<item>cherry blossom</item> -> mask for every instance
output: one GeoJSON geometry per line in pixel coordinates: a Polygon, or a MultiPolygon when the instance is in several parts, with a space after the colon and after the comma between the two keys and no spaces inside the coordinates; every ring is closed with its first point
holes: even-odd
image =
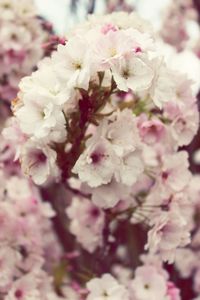
{"type": "Polygon", "coordinates": [[[87,287],[90,293],[89,294],[87,298],[87,300],[108,299],[121,299],[122,297],[125,299],[129,299],[129,297],[128,293],[126,289],[123,285],[121,285],[109,274],[104,274],[100,279],[98,278],[93,279],[87,283],[87,287]]]}
{"type": "MultiPolygon", "coordinates": [[[[187,76],[170,67],[165,56],[158,46],[157,38],[149,24],[134,13],[114,13],[106,16],[89,16],[87,21],[74,29],[53,54],[39,63],[36,71],[21,80],[17,96],[12,103],[13,117],[6,124],[0,144],[0,177],[2,184],[0,188],[0,222],[3,229],[0,234],[0,262],[2,267],[0,291],[6,300],[26,299],[63,300],[67,299],[82,300],[118,299],[133,300],[181,300],[178,277],[187,278],[193,276],[194,291],[198,294],[200,290],[199,276],[200,268],[199,260],[200,234],[198,221],[199,209],[199,177],[191,174],[188,152],[181,146],[188,146],[198,130],[199,117],[196,99],[192,91],[192,82],[187,76]],[[8,264],[3,263],[9,254],[10,259],[8,264]],[[23,173],[29,178],[24,178],[19,169],[20,164],[23,173]]],[[[13,18],[8,9],[6,18],[13,18]]],[[[9,35],[15,29],[10,28],[9,35]]],[[[24,34],[24,40],[30,38],[24,34]]],[[[20,60],[24,54],[20,52],[20,60]]]]}

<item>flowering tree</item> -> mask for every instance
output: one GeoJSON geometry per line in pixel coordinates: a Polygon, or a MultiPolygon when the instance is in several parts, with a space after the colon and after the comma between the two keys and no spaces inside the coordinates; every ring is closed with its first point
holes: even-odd
{"type": "Polygon", "coordinates": [[[0,61],[1,65],[0,76],[0,98],[1,120],[7,117],[9,113],[9,106],[11,99],[17,96],[19,80],[26,75],[29,75],[36,67],[39,60],[49,53],[49,43],[56,43],[56,38],[53,34],[52,27],[48,22],[37,16],[37,11],[33,1],[31,0],[2,0],[0,3],[0,61]]]}
{"type": "MultiPolygon", "coordinates": [[[[2,203],[2,210],[15,215],[6,218],[4,233],[1,239],[4,255],[8,254],[5,245],[14,251],[13,265],[8,267],[9,273],[7,284],[0,289],[0,294],[5,300],[28,299],[48,299],[127,300],[177,300],[181,299],[174,263],[179,273],[185,278],[195,272],[194,290],[200,294],[198,256],[199,234],[194,221],[199,209],[199,178],[193,176],[189,170],[188,153],[180,148],[189,144],[197,132],[199,119],[196,100],[191,91],[191,83],[186,76],[169,68],[158,51],[156,41],[148,23],[140,19],[136,14],[115,13],[102,17],[90,16],[89,21],[76,28],[65,45],[59,45],[57,51],[40,63],[38,69],[19,83],[20,90],[12,105],[14,115],[3,134],[9,141],[9,147],[5,147],[4,156],[13,143],[16,150],[15,158],[19,159],[23,172],[36,184],[41,186],[40,193],[44,200],[48,201],[51,205],[40,201],[40,195],[35,196],[32,182],[26,189],[30,196],[25,212],[3,207],[16,201],[13,190],[16,185],[20,190],[20,183],[11,177],[11,190],[4,192],[6,198],[2,203]],[[52,245],[41,237],[51,229],[49,219],[53,217],[54,228],[61,247],[52,248],[57,244],[56,237],[50,238],[52,245]],[[23,262],[28,259],[28,267],[24,270],[26,263],[18,264],[17,257],[23,262]],[[16,234],[17,224],[25,231],[16,234]],[[7,240],[10,229],[13,233],[13,239],[7,240]],[[10,203],[10,194],[14,195],[14,200],[10,203]],[[192,238],[192,247],[187,248],[192,238]],[[43,223],[48,224],[44,232],[43,223]],[[52,268],[52,262],[56,262],[56,267],[52,268]],[[31,242],[25,246],[23,241],[31,242]]],[[[186,299],[184,288],[182,292],[183,299],[186,299]]],[[[4,157],[3,165],[7,164],[4,157]]],[[[191,299],[196,296],[190,294],[191,299]]]]}
{"type": "Polygon", "coordinates": [[[55,262],[58,262],[61,254],[61,247],[59,244],[50,220],[51,220],[55,213],[49,204],[43,202],[38,190],[31,182],[24,178],[17,163],[13,164],[14,146],[10,143],[8,144],[1,136],[0,149],[1,149],[0,156],[0,177],[1,181],[0,196],[0,220],[1,224],[0,241],[0,260],[1,264],[0,285],[0,299],[48,299],[43,297],[48,289],[48,293],[53,292],[52,282],[50,276],[46,273],[51,271],[55,262]],[[37,289],[39,286],[41,290],[41,295],[37,289]]]}

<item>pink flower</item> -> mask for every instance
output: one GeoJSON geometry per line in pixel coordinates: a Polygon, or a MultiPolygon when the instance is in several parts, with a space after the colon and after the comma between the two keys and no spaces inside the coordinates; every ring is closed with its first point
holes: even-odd
{"type": "Polygon", "coordinates": [[[106,34],[111,31],[117,31],[118,29],[116,26],[110,23],[106,24],[102,27],[102,29],[101,30],[103,34],[106,34]]]}
{"type": "Polygon", "coordinates": [[[70,230],[76,237],[78,241],[82,246],[85,249],[91,253],[95,251],[97,247],[101,246],[103,241],[102,237],[104,225],[104,213],[97,207],[88,200],[74,197],[71,204],[67,209],[67,214],[71,221],[70,226],[70,230]]]}
{"type": "Polygon", "coordinates": [[[180,290],[173,284],[175,283],[169,282],[167,284],[167,294],[169,298],[169,300],[181,300],[180,294],[180,290]]]}
{"type": "Polygon", "coordinates": [[[188,183],[191,177],[191,173],[188,169],[189,164],[188,161],[188,155],[186,151],[180,151],[180,152],[170,155],[166,155],[163,157],[162,170],[160,176],[160,181],[161,183],[174,191],[181,191],[188,183]]]}
{"type": "Polygon", "coordinates": [[[79,158],[76,163],[73,169],[73,172],[78,174],[80,179],[84,182],[87,182],[89,186],[93,187],[97,187],[103,184],[106,184],[110,182],[115,172],[115,171],[119,164],[119,160],[112,148],[111,144],[107,140],[102,138],[98,142],[90,144],[87,148],[79,158]]]}
{"type": "Polygon", "coordinates": [[[138,121],[138,126],[140,134],[141,137],[144,142],[150,145],[160,142],[165,135],[166,131],[164,124],[158,119],[150,119],[149,121],[145,115],[141,115],[141,116],[138,121]]]}
{"type": "Polygon", "coordinates": [[[32,141],[28,141],[28,142],[24,144],[22,152],[21,159],[22,168],[25,173],[26,174],[30,176],[36,184],[44,184],[48,180],[53,177],[58,178],[59,176],[59,171],[58,167],[55,167],[56,160],[56,156],[57,156],[56,152],[47,146],[45,146],[45,147],[40,144],[36,144],[32,141]]]}
{"type": "Polygon", "coordinates": [[[149,249],[150,253],[156,254],[157,252],[161,257],[165,261],[173,262],[175,257],[176,249],[179,247],[183,247],[187,245],[190,241],[190,235],[187,226],[187,222],[181,214],[175,209],[168,212],[162,212],[155,216],[151,221],[152,229],[148,233],[148,241],[145,247],[147,249],[149,249]]]}

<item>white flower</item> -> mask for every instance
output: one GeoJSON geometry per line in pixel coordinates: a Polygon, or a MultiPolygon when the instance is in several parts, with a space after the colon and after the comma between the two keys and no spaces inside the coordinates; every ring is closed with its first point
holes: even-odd
{"type": "Polygon", "coordinates": [[[91,280],[87,283],[87,287],[89,291],[89,295],[87,296],[87,300],[119,300],[123,299],[124,300],[128,300],[129,296],[128,292],[124,286],[118,283],[116,279],[109,274],[105,274],[100,278],[95,278],[91,280]]]}
{"type": "Polygon", "coordinates": [[[35,98],[33,93],[33,95],[28,95],[24,96],[25,104],[16,111],[15,114],[19,121],[20,127],[23,132],[24,133],[30,136],[33,136],[38,139],[48,138],[51,141],[55,141],[60,142],[64,141],[66,136],[65,123],[65,119],[64,115],[62,111],[59,107],[52,103],[49,99],[36,94],[35,98]]]}
{"type": "Polygon", "coordinates": [[[116,182],[116,180],[112,180],[109,184],[102,185],[96,188],[92,189],[92,199],[93,203],[99,207],[103,208],[105,209],[114,207],[120,201],[126,200],[126,199],[130,194],[130,187],[127,187],[127,186],[120,183],[116,182]]]}
{"type": "Polygon", "coordinates": [[[177,248],[186,246],[190,241],[190,235],[187,226],[188,225],[186,219],[180,213],[178,208],[172,210],[168,212],[163,212],[156,216],[151,220],[151,225],[153,225],[152,229],[148,233],[148,242],[145,247],[150,250],[150,253],[158,253],[163,260],[171,263],[174,261],[177,248]]]}
{"type": "Polygon", "coordinates": [[[175,98],[174,97],[176,92],[176,84],[174,76],[174,71],[171,70],[166,67],[163,62],[158,61],[154,61],[155,75],[152,85],[149,91],[154,103],[157,107],[161,109],[162,108],[164,104],[170,101],[175,98]]]}
{"type": "Polygon", "coordinates": [[[153,79],[154,74],[152,69],[149,65],[149,64],[146,60],[142,55],[137,55],[134,53],[132,53],[117,61],[113,63],[111,67],[113,76],[118,88],[123,91],[128,91],[129,89],[133,91],[133,92],[137,92],[143,90],[144,90],[150,87],[153,79]]]}
{"type": "Polygon", "coordinates": [[[112,146],[106,139],[102,138],[88,146],[81,156],[80,156],[75,165],[72,171],[78,175],[82,182],[86,182],[90,187],[97,187],[103,184],[106,184],[110,182],[115,172],[115,171],[119,164],[119,160],[116,155],[112,148],[112,146]]]}
{"type": "Polygon", "coordinates": [[[21,158],[21,164],[23,172],[27,175],[31,177],[33,181],[37,184],[44,184],[48,179],[52,178],[56,178],[60,175],[59,174],[58,168],[56,164],[56,159],[57,157],[56,152],[47,146],[46,145],[38,144],[37,143],[32,141],[29,141],[24,144],[22,151],[21,158]]]}
{"type": "Polygon", "coordinates": [[[125,156],[124,157],[121,162],[119,169],[119,171],[116,176],[117,181],[122,183],[126,185],[133,185],[137,180],[144,170],[144,164],[141,159],[139,151],[135,151],[125,156]]]}
{"type": "Polygon", "coordinates": [[[71,221],[70,224],[70,230],[76,237],[84,249],[85,249],[91,253],[95,251],[98,246],[102,246],[103,238],[104,217],[104,213],[90,201],[86,199],[81,199],[74,197],[70,206],[66,209],[67,214],[71,221]]]}
{"type": "Polygon", "coordinates": [[[59,45],[57,52],[53,54],[52,59],[53,64],[54,68],[60,79],[66,82],[68,87],[69,88],[73,87],[77,87],[87,89],[89,84],[90,77],[93,72],[92,65],[92,55],[90,51],[90,45],[83,39],[79,37],[74,37],[69,40],[65,45],[59,45]]]}
{"type": "MultiPolygon", "coordinates": [[[[126,31],[110,31],[105,35],[101,34],[96,41],[94,50],[98,58],[101,62],[102,64],[102,68],[104,65],[104,68],[108,68],[112,62],[121,58],[127,53],[128,53],[133,49],[134,45],[133,36],[129,35],[126,31]]],[[[95,33],[96,35],[96,31],[95,29],[95,33]]]]}
{"type": "Polygon", "coordinates": [[[13,300],[20,299],[27,300],[25,299],[37,300],[41,298],[41,294],[38,287],[37,286],[37,280],[34,276],[34,275],[30,273],[30,274],[24,276],[19,279],[20,280],[15,281],[10,290],[5,298],[5,300],[13,300]]]}
{"type": "Polygon", "coordinates": [[[31,192],[29,182],[24,178],[20,178],[16,176],[12,176],[8,181],[6,184],[6,188],[8,197],[12,200],[16,200],[18,197],[20,200],[32,198],[31,197],[32,193],[31,192]]]}
{"type": "Polygon", "coordinates": [[[177,115],[175,115],[170,126],[172,136],[178,144],[180,146],[188,145],[192,140],[195,134],[197,133],[199,125],[199,114],[196,105],[194,105],[196,104],[188,106],[188,105],[183,106],[182,111],[180,110],[179,109],[177,115]]]}
{"type": "Polygon", "coordinates": [[[136,269],[135,278],[132,282],[131,285],[131,290],[133,291],[133,295],[136,297],[132,299],[143,300],[166,300],[167,288],[167,283],[165,278],[157,271],[155,267],[146,265],[148,266],[146,266],[140,267],[136,269]]]}
{"type": "Polygon", "coordinates": [[[115,151],[118,156],[122,157],[127,154],[136,149],[140,144],[140,140],[135,116],[130,109],[126,109],[122,111],[119,111],[111,117],[112,122],[107,126],[106,132],[106,136],[108,140],[112,143],[114,151],[115,151]]]}
{"type": "Polygon", "coordinates": [[[6,20],[10,20],[14,19],[15,15],[14,10],[15,6],[15,2],[14,1],[6,0],[2,0],[0,3],[0,14],[2,18],[6,20]]]}
{"type": "Polygon", "coordinates": [[[3,26],[0,31],[0,42],[4,45],[4,49],[8,50],[11,49],[18,51],[23,49],[23,45],[25,45],[29,43],[31,43],[31,33],[23,26],[16,26],[15,24],[11,24],[8,26],[3,26]]]}
{"type": "Polygon", "coordinates": [[[32,76],[27,77],[23,78],[20,84],[20,97],[24,102],[28,102],[32,98],[42,97],[50,102],[54,103],[56,105],[60,106],[64,103],[69,99],[70,95],[69,91],[65,82],[60,80],[56,74],[50,61],[44,60],[42,65],[40,69],[32,74],[32,76]],[[45,63],[45,61],[49,64],[47,66],[45,63]]]}

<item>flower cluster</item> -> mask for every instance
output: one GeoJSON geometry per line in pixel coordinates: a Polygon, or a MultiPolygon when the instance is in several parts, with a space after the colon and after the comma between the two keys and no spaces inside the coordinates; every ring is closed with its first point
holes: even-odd
{"type": "Polygon", "coordinates": [[[87,286],[89,293],[86,299],[88,300],[107,299],[109,300],[114,299],[118,300],[122,299],[129,300],[152,300],[156,299],[163,300],[180,300],[180,292],[176,286],[171,282],[169,281],[169,277],[167,273],[161,268],[157,269],[154,265],[146,264],[136,269],[134,278],[129,278],[125,283],[121,283],[120,281],[116,279],[110,274],[103,274],[101,278],[95,278],[91,280],[87,283],[87,286]]]}
{"type": "Polygon", "coordinates": [[[195,175],[190,182],[189,191],[190,189],[190,200],[192,205],[189,212],[190,218],[190,224],[192,231],[191,243],[188,247],[184,249],[178,249],[177,254],[175,261],[175,266],[179,272],[180,276],[183,278],[192,278],[193,283],[193,287],[196,293],[200,295],[200,276],[199,278],[200,270],[200,266],[198,262],[199,260],[200,252],[199,248],[200,244],[200,230],[199,223],[200,201],[199,194],[200,196],[200,191],[199,187],[200,179],[199,175],[195,175]]]}
{"type": "Polygon", "coordinates": [[[150,226],[146,247],[151,253],[158,254],[163,260],[173,262],[177,248],[186,246],[190,240],[190,217],[185,211],[189,206],[189,183],[191,179],[187,151],[178,151],[179,147],[187,145],[191,142],[198,128],[198,114],[196,100],[191,91],[190,82],[186,76],[174,71],[167,66],[158,51],[151,32],[145,32],[147,24],[134,14],[117,13],[98,18],[93,17],[81,27],[77,28],[65,45],[60,45],[54,54],[40,63],[38,71],[21,81],[18,97],[13,103],[14,117],[11,128],[6,129],[5,135],[15,138],[22,169],[37,184],[50,184],[51,180],[61,181],[70,189],[70,181],[73,177],[78,187],[76,194],[66,212],[71,221],[70,230],[90,253],[103,244],[103,234],[106,224],[114,219],[118,221],[125,216],[132,223],[145,222],[150,226]],[[107,212],[109,221],[104,217],[107,212]]]}
{"type": "Polygon", "coordinates": [[[1,226],[0,237],[0,263],[1,267],[0,282],[0,298],[5,300],[28,299],[50,299],[54,293],[52,283],[52,279],[46,271],[52,269],[53,265],[59,261],[61,253],[61,246],[59,245],[50,220],[54,217],[55,213],[49,204],[42,201],[39,191],[33,185],[30,181],[23,177],[17,164],[13,163],[13,146],[5,141],[1,135],[0,152],[0,179],[1,183],[0,190],[0,222],[1,226]]]}
{"type": "Polygon", "coordinates": [[[11,101],[16,95],[18,91],[18,84],[22,77],[31,73],[34,69],[40,59],[44,56],[45,50],[41,46],[47,41],[52,30],[49,24],[37,16],[36,8],[32,0],[2,0],[0,4],[0,58],[1,65],[0,78],[0,97],[1,101],[11,101]]]}

